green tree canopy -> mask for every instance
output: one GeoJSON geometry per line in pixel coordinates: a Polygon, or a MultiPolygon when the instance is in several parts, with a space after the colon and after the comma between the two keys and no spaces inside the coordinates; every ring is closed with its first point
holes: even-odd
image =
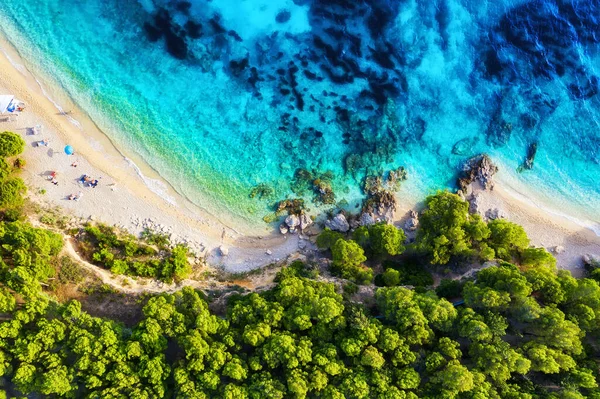
{"type": "Polygon", "coordinates": [[[5,132],[0,133],[0,157],[8,157],[17,155],[23,152],[25,145],[25,141],[18,135],[14,133],[5,131],[5,132]]]}

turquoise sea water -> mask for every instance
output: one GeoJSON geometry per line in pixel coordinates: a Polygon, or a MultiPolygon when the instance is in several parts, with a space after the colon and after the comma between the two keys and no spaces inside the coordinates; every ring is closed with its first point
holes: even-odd
{"type": "Polygon", "coordinates": [[[600,121],[599,70],[600,10],[598,1],[409,1],[230,0],[196,1],[37,0],[28,2],[5,0],[0,7],[0,28],[34,71],[56,81],[122,149],[139,154],[183,195],[214,212],[227,212],[250,221],[260,221],[274,200],[291,195],[290,184],[296,168],[333,172],[337,200],[345,199],[352,205],[360,200],[359,182],[365,174],[405,165],[409,172],[409,188],[418,196],[453,185],[459,165],[470,156],[487,151],[509,171],[507,177],[517,185],[525,185],[552,208],[600,223],[600,121]],[[276,193],[270,202],[248,198],[251,188],[262,182],[274,187],[276,193]],[[517,172],[533,142],[538,148],[533,169],[517,172]]]}

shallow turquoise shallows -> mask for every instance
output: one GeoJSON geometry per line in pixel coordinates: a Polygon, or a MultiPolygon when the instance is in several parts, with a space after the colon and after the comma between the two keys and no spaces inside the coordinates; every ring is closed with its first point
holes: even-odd
{"type": "Polygon", "coordinates": [[[276,200],[293,195],[289,186],[298,167],[321,173],[333,171],[336,200],[346,199],[352,209],[361,198],[360,181],[366,175],[405,165],[410,175],[406,187],[419,196],[452,186],[460,164],[472,155],[486,151],[504,167],[504,178],[516,187],[528,187],[546,206],[584,220],[600,222],[600,85],[598,77],[600,28],[590,15],[598,15],[597,1],[554,3],[455,1],[387,1],[249,0],[180,1],[50,0],[28,1],[4,0],[0,6],[0,30],[15,46],[33,71],[54,80],[123,150],[139,154],[183,195],[215,213],[224,212],[257,224],[276,200]],[[252,188],[263,182],[274,188],[275,194],[268,200],[248,198],[252,188]],[[537,147],[532,170],[521,167],[537,147]]]}

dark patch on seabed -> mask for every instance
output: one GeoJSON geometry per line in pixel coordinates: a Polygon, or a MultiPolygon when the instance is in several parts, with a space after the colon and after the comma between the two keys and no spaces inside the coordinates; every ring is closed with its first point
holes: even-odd
{"type": "MultiPolygon", "coordinates": [[[[501,82],[505,87],[516,86],[523,88],[517,94],[521,100],[526,102],[529,112],[512,116],[525,132],[535,130],[540,123],[554,112],[559,102],[554,83],[558,81],[568,89],[568,95],[576,104],[581,101],[592,100],[598,107],[599,80],[590,64],[585,62],[588,51],[597,52],[600,39],[600,2],[596,1],[534,1],[517,6],[506,13],[489,34],[489,41],[483,52],[484,65],[487,78],[501,82]]],[[[582,132],[573,132],[572,141],[590,161],[598,162],[598,147],[589,145],[600,140],[596,133],[584,138],[582,132]]],[[[494,144],[505,143],[503,129],[491,128],[488,131],[488,140],[494,144]]],[[[502,105],[502,99],[498,108],[492,116],[490,126],[497,126],[498,113],[512,113],[502,105]]]]}
{"type": "MultiPolygon", "coordinates": [[[[245,87],[258,100],[262,100],[266,88],[277,95],[270,98],[271,106],[280,110],[282,122],[277,128],[282,132],[281,145],[300,164],[319,161],[323,153],[318,149],[324,135],[337,134],[336,140],[347,147],[346,171],[353,175],[380,167],[401,151],[410,151],[413,145],[424,146],[428,121],[410,101],[417,93],[410,93],[406,77],[413,73],[420,61],[418,50],[403,47],[402,42],[395,37],[394,22],[405,4],[399,1],[367,0],[298,0],[294,2],[309,5],[310,32],[294,35],[278,31],[251,41],[224,24],[219,15],[207,14],[194,20],[189,18],[191,6],[186,2],[176,2],[172,8],[159,10],[143,25],[149,40],[160,43],[163,37],[167,51],[174,57],[193,64],[200,58],[222,61],[231,77],[245,87]],[[400,105],[407,109],[401,120],[396,110],[400,105]],[[175,23],[174,17],[188,21],[182,26],[175,23]],[[322,82],[329,82],[328,90],[323,90],[322,82]]],[[[600,36],[600,9],[597,1],[531,1],[508,10],[476,44],[480,62],[473,74],[480,74],[483,80],[473,76],[472,91],[478,91],[479,85],[500,86],[487,109],[488,127],[484,132],[488,146],[505,146],[513,135],[521,135],[527,143],[538,142],[539,126],[556,111],[560,100],[554,83],[559,79],[573,102],[598,101],[599,79],[581,57],[581,47],[596,49],[600,36]],[[513,106],[517,101],[526,105],[518,109],[513,106]]],[[[447,51],[452,15],[445,0],[440,0],[432,7],[424,2],[418,5],[424,24],[438,30],[440,49],[447,51]]],[[[587,159],[598,162],[597,137],[591,132],[589,137],[572,139],[587,159]]],[[[292,18],[289,11],[281,10],[272,22],[277,26],[284,26],[292,18]]],[[[453,154],[464,154],[467,150],[456,143],[453,154]]]]}

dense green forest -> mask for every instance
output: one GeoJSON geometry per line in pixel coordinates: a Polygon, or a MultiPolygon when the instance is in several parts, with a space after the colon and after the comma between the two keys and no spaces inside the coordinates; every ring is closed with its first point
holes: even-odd
{"type": "MultiPolygon", "coordinates": [[[[322,248],[331,248],[331,273],[343,279],[321,278],[315,266],[296,262],[278,272],[274,287],[266,291],[229,295],[225,312],[212,311],[208,297],[187,287],[176,293],[151,296],[144,301],[142,319],[134,325],[90,316],[77,301],[57,302],[43,286],[55,274],[62,243],[61,235],[25,222],[20,216],[21,191],[0,191],[1,211],[0,232],[0,373],[4,382],[0,396],[20,397],[34,393],[47,397],[124,398],[437,398],[600,398],[598,386],[600,315],[600,285],[592,278],[575,279],[567,271],[557,271],[554,258],[542,249],[530,248],[527,236],[519,226],[503,221],[487,223],[469,213],[463,200],[452,194],[440,193],[427,199],[415,243],[406,246],[403,232],[387,224],[357,229],[349,238],[326,230],[317,241],[322,248]],[[443,280],[435,291],[425,266],[446,267],[449,262],[480,262],[496,260],[467,281],[443,280]],[[384,272],[374,278],[372,262],[383,266],[384,272]],[[398,286],[409,281],[416,289],[398,286]],[[360,293],[357,283],[368,284],[360,293]],[[373,278],[382,288],[370,284],[373,278]]],[[[9,166],[0,183],[12,182],[21,188],[20,180],[9,166]]],[[[19,149],[3,156],[17,156],[19,149]]]]}

